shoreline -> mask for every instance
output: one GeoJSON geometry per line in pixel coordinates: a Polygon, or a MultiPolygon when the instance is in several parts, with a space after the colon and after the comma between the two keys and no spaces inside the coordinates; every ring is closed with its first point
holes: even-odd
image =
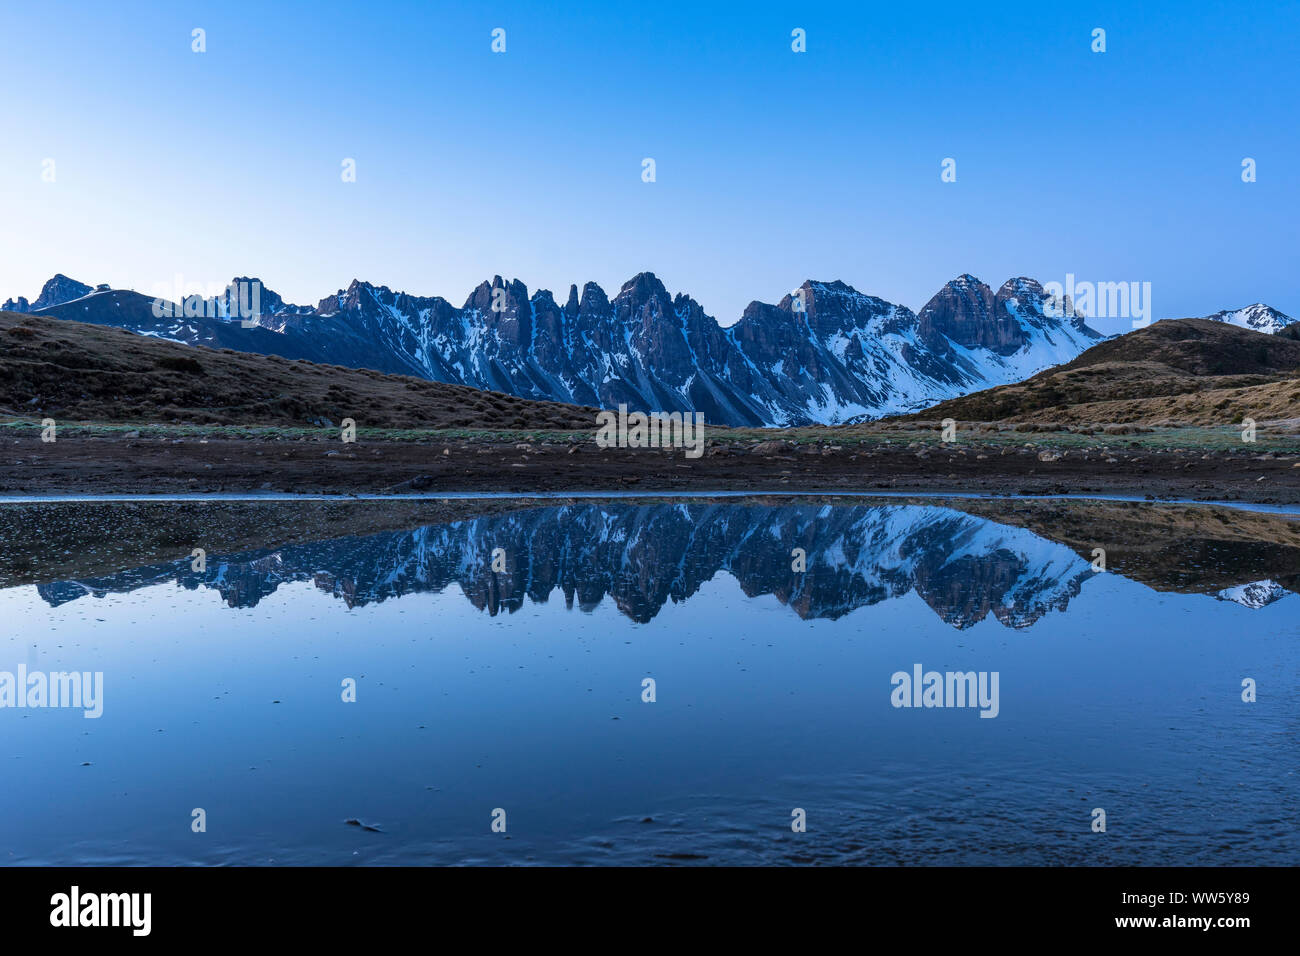
{"type": "Polygon", "coordinates": [[[1031,495],[993,494],[938,490],[920,491],[885,491],[756,489],[748,490],[609,491],[579,490],[532,492],[527,490],[490,492],[449,490],[440,492],[394,494],[352,493],[230,493],[155,494],[141,493],[0,495],[0,506],[87,504],[282,504],[323,503],[412,504],[510,501],[525,505],[575,501],[711,501],[779,499],[828,499],[922,501],[959,501],[977,503],[1021,502],[1161,505],[1183,507],[1217,507],[1264,515],[1300,518],[1300,505],[1206,499],[1159,498],[1100,494],[1031,495]]]}
{"type": "Polygon", "coordinates": [[[0,463],[0,498],[195,495],[389,497],[427,496],[646,493],[775,493],[1071,497],[1290,505],[1300,502],[1300,443],[1285,442],[1235,447],[1210,434],[1200,441],[1156,435],[1088,438],[1073,434],[1001,434],[942,444],[932,430],[857,433],[830,430],[814,437],[724,436],[710,440],[704,456],[690,460],[678,450],[599,448],[591,437],[569,433],[519,433],[516,437],[450,435],[340,442],[334,434],[231,436],[167,432],[141,437],[141,431],[61,435],[56,442],[42,443],[36,433],[4,436],[0,463]]]}

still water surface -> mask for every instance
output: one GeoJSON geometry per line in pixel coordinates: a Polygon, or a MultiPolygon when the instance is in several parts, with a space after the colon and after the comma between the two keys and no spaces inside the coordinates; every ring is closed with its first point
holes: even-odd
{"type": "Polygon", "coordinates": [[[237,553],[208,553],[205,566],[133,555],[98,507],[62,504],[58,522],[84,525],[80,547],[121,552],[111,566],[55,579],[26,569],[49,556],[10,554],[0,596],[0,671],[103,671],[103,717],[86,720],[78,710],[0,708],[0,861],[12,864],[732,864],[809,863],[1300,864],[1300,598],[1290,592],[1300,577],[1293,517],[1271,516],[1247,533],[1221,511],[1109,505],[1094,514],[1075,504],[997,519],[939,503],[714,500],[583,501],[492,512],[431,524],[285,544],[274,539],[237,553]],[[892,674],[924,670],[998,673],[997,718],[973,708],[894,708],[892,674]],[[1081,527],[1119,557],[1106,573],[1095,571],[1081,527]],[[1242,679],[1256,681],[1258,701],[1242,701],[1242,679]],[[794,809],[806,811],[807,832],[791,832],[794,809]],[[206,811],[206,833],[191,830],[193,809],[206,811]],[[1093,809],[1106,810],[1106,833],[1093,832],[1093,809]],[[505,810],[506,833],[491,832],[495,809],[505,810]],[[342,701],[346,678],[356,680],[356,702],[342,701]],[[642,701],[644,678],[655,680],[655,702],[642,701]],[[492,570],[495,548],[504,550],[505,572],[492,570]]]}

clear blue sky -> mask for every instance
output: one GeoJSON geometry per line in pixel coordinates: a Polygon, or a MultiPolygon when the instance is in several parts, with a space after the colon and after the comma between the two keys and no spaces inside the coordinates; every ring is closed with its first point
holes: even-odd
{"type": "Polygon", "coordinates": [[[356,277],[461,303],[473,285],[497,272],[558,293],[590,279],[612,291],[637,271],[650,270],[728,325],[751,298],[773,301],[806,278],[835,279],[916,309],[950,277],[969,271],[995,286],[1010,276],[1152,282],[1155,316],[1201,314],[1262,300],[1300,318],[1300,122],[1300,3],[778,4],[610,3],[224,3],[25,3],[1,7],[0,296],[33,295],[51,273],[148,291],[178,275],[203,285],[256,274],[291,301],[312,303],[356,277]],[[957,159],[957,183],[939,181],[943,158],[957,159]],[[1090,52],[1093,28],[1107,29],[1107,53],[1090,52]],[[192,28],[207,30],[207,53],[191,53],[192,28]],[[1258,182],[1241,182],[1242,158],[1258,161],[1258,182]],[[490,52],[492,28],[506,28],[506,53],[490,52]],[[790,31],[807,30],[807,53],[792,53],[790,31]],[[657,182],[641,182],[642,158],[656,159],[657,182]],[[341,182],[340,163],[355,158],[357,183],[341,182]],[[55,159],[55,183],[40,181],[44,159],[55,159]]]}

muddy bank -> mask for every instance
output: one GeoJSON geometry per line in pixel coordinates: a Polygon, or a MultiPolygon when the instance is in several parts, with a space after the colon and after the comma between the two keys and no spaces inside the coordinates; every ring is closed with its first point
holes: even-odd
{"type": "Polygon", "coordinates": [[[399,493],[451,491],[535,492],[652,490],[657,491],[749,490],[971,492],[1014,494],[1109,494],[1265,503],[1300,502],[1300,456],[1290,447],[1167,447],[1156,439],[1055,442],[1040,435],[943,444],[928,434],[843,443],[735,440],[710,441],[705,456],[690,460],[679,450],[598,448],[592,440],[569,435],[520,441],[441,438],[426,440],[340,442],[336,437],[206,437],[66,435],[47,445],[34,434],[5,437],[0,456],[0,494],[96,493],[399,493]]]}

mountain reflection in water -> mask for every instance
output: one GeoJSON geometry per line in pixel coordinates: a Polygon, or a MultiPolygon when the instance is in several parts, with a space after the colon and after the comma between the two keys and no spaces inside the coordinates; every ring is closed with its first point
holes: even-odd
{"type": "MultiPolygon", "coordinates": [[[[1024,527],[942,506],[909,504],[585,503],[533,508],[437,524],[207,557],[204,571],[192,571],[190,557],[98,576],[38,583],[39,595],[53,607],[89,595],[118,593],[173,581],[188,589],[214,588],[231,608],[252,608],[286,582],[310,581],[351,608],[457,584],[474,606],[493,615],[562,593],[567,607],[592,610],[608,597],[628,618],[640,623],[652,620],[668,602],[685,602],[720,571],[733,576],[746,596],[773,595],[802,619],[836,619],[853,610],[915,592],[944,622],[964,630],[991,616],[1009,628],[1026,628],[1053,610],[1062,612],[1096,571],[1088,558],[1088,542],[1059,543],[1024,527]],[[504,549],[505,571],[493,571],[493,550],[504,549]]],[[[1248,542],[1247,551],[1268,559],[1207,591],[1255,607],[1291,593],[1269,577],[1268,569],[1295,564],[1297,549],[1248,542]]],[[[1162,562],[1146,559],[1110,570],[1142,577],[1162,562]]],[[[1141,532],[1125,529],[1130,548],[1151,549],[1141,532]]],[[[1240,546],[1230,557],[1241,564],[1240,546]]]]}

